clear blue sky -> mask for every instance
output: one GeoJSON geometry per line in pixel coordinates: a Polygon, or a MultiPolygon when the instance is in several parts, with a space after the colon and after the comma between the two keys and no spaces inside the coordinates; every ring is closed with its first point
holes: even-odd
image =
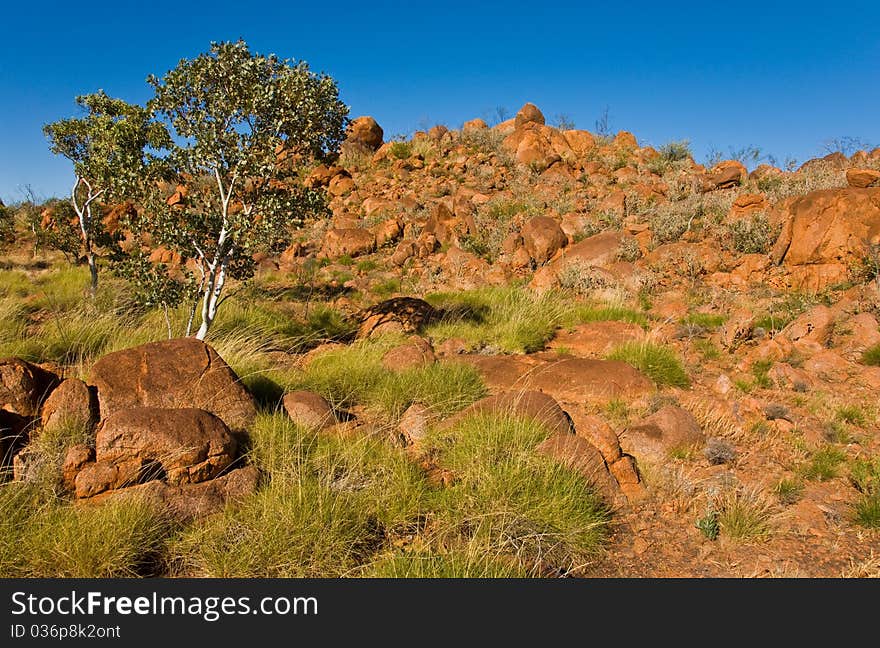
{"type": "Polygon", "coordinates": [[[527,100],[536,103],[549,119],[563,112],[579,127],[593,130],[596,118],[608,105],[613,129],[629,129],[644,143],[658,145],[673,139],[689,138],[699,161],[709,149],[755,145],[782,160],[789,156],[802,160],[818,155],[827,139],[851,135],[880,146],[880,2],[693,3],[629,2],[574,3],[544,2],[333,2],[148,2],[146,12],[127,2],[31,2],[7,2],[0,15],[0,198],[8,202],[22,198],[20,188],[29,183],[40,197],[66,194],[72,178],[67,162],[49,154],[40,128],[44,123],[75,114],[74,96],[101,89],[132,102],[145,102],[150,95],[144,77],[170,70],[180,58],[203,53],[212,41],[245,39],[254,51],[301,59],[336,78],[353,115],[372,114],[390,136],[440,122],[455,128],[471,117],[491,118],[499,105],[513,112],[527,100]]]}

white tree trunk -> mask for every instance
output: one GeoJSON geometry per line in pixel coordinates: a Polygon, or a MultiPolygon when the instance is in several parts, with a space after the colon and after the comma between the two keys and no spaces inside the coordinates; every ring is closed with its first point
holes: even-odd
{"type": "Polygon", "coordinates": [[[202,313],[202,320],[195,337],[200,340],[204,340],[216,316],[221,294],[225,283],[226,275],[226,267],[228,262],[225,258],[221,263],[214,279],[209,285],[204,293],[202,313]]]}

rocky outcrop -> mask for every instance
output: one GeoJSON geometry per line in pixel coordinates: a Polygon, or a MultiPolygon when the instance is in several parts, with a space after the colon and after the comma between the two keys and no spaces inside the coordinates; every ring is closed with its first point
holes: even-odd
{"type": "Polygon", "coordinates": [[[92,368],[89,383],[96,387],[101,418],[105,419],[120,411],[138,407],[165,408],[194,408],[206,410],[221,419],[231,430],[240,432],[248,429],[256,415],[255,401],[232,370],[210,345],[193,338],[181,338],[147,344],[112,353],[98,360],[92,368]]]}

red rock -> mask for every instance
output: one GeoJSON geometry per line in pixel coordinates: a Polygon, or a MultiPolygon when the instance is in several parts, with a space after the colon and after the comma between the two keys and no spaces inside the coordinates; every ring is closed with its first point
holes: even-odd
{"type": "Polygon", "coordinates": [[[554,434],[537,446],[536,451],[541,454],[579,473],[603,494],[607,498],[612,499],[617,495],[618,489],[616,480],[611,476],[600,452],[585,439],[572,434],[554,434]]]}
{"type": "Polygon", "coordinates": [[[549,349],[564,350],[573,355],[583,357],[603,357],[615,347],[625,342],[643,340],[646,332],[638,325],[619,321],[599,321],[578,325],[572,330],[563,330],[558,332],[556,336],[548,345],[549,349]]]}
{"type": "Polygon", "coordinates": [[[236,458],[237,442],[221,419],[206,411],[192,408],[170,409],[142,407],[118,411],[101,421],[95,439],[95,464],[86,477],[82,477],[85,467],[76,478],[77,497],[85,497],[95,493],[141,482],[149,478],[158,478],[171,484],[195,483],[214,478],[231,465],[236,458]]]}
{"type": "Polygon", "coordinates": [[[363,311],[360,315],[360,324],[357,337],[362,338],[380,334],[393,329],[411,333],[417,332],[419,328],[436,318],[440,314],[429,304],[423,300],[411,297],[396,297],[379,303],[363,311]]]}
{"type": "Polygon", "coordinates": [[[58,383],[58,377],[51,373],[37,366],[17,358],[0,359],[0,409],[15,414],[25,417],[35,417],[39,415],[40,406],[43,400],[48,396],[58,383]]]}
{"type": "Polygon", "coordinates": [[[434,363],[435,359],[434,351],[429,342],[420,337],[414,336],[406,343],[395,347],[386,352],[382,358],[382,363],[385,368],[395,372],[400,372],[434,363]]]}
{"type": "Polygon", "coordinates": [[[859,188],[865,188],[869,187],[880,186],[880,171],[872,169],[848,169],[846,173],[847,182],[850,187],[859,188]]]}
{"type": "Polygon", "coordinates": [[[66,426],[72,426],[90,431],[98,421],[98,404],[96,394],[81,380],[74,378],[70,378],[61,382],[59,386],[49,395],[44,404],[42,410],[41,424],[44,432],[50,432],[55,430],[62,429],[66,426]]]}
{"type": "Polygon", "coordinates": [[[296,424],[310,430],[323,430],[337,423],[337,418],[331,405],[325,398],[315,392],[305,391],[295,391],[285,394],[283,401],[283,406],[291,420],[296,424]]]}
{"type": "Polygon", "coordinates": [[[772,260],[791,269],[794,282],[804,287],[822,287],[847,276],[849,266],[863,257],[867,244],[880,241],[880,188],[857,189],[847,188],[814,191],[795,199],[781,203],[771,214],[771,222],[782,223],[782,231],[771,252],[772,260]]]}
{"type": "Polygon", "coordinates": [[[664,407],[646,418],[628,427],[620,436],[621,447],[625,453],[634,456],[639,463],[646,461],[657,463],[661,463],[667,460],[670,452],[679,449],[697,445],[703,443],[704,437],[700,427],[693,415],[679,407],[670,405],[664,407]]]}
{"type": "Polygon", "coordinates": [[[378,149],[383,143],[384,132],[375,119],[369,116],[362,116],[352,120],[349,124],[346,140],[347,144],[359,145],[369,150],[374,151],[378,149]]]}
{"type": "Polygon", "coordinates": [[[562,409],[555,399],[548,395],[539,391],[528,390],[524,391],[510,391],[487,397],[471,405],[443,423],[441,427],[445,429],[453,426],[466,417],[481,415],[512,416],[529,418],[535,420],[552,432],[569,434],[573,431],[570,418],[562,409]]]}
{"type": "Polygon", "coordinates": [[[321,254],[329,258],[334,259],[346,255],[353,257],[372,252],[376,246],[376,236],[367,229],[359,228],[335,228],[327,231],[324,237],[321,254]]]}
{"type": "Polygon", "coordinates": [[[539,264],[545,263],[560,249],[566,245],[567,238],[557,222],[553,219],[545,216],[537,216],[528,221],[522,229],[521,234],[526,251],[539,264]]]}
{"type": "Polygon", "coordinates": [[[237,376],[211,346],[193,338],[180,338],[142,345],[109,354],[101,358],[92,368],[89,383],[97,388],[101,418],[105,419],[118,411],[138,407],[179,408],[199,408],[215,414],[234,431],[243,431],[250,427],[256,414],[255,400],[239,381],[237,376]]]}

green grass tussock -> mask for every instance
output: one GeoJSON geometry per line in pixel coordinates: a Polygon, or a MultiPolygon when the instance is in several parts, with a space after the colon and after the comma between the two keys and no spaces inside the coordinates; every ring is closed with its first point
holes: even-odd
{"type": "Polygon", "coordinates": [[[690,380],[685,369],[677,355],[671,349],[648,342],[627,342],[617,347],[605,357],[608,359],[626,362],[649,377],[659,386],[686,387],[690,385],[690,380]]]}

